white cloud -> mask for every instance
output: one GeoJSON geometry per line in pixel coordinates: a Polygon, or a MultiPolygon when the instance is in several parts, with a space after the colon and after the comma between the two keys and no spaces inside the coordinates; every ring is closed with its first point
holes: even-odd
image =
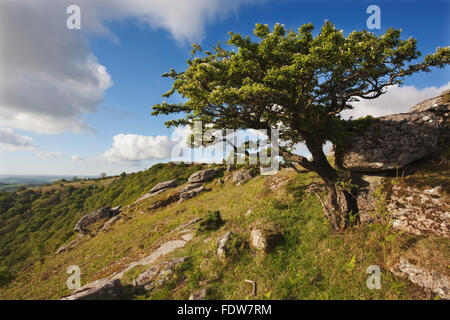
{"type": "Polygon", "coordinates": [[[440,87],[426,87],[422,89],[418,89],[414,86],[404,86],[400,87],[397,85],[390,87],[385,94],[376,99],[370,100],[363,100],[353,103],[354,109],[352,110],[345,110],[342,114],[343,118],[348,119],[351,115],[355,118],[362,117],[368,115],[376,117],[392,114],[408,112],[412,106],[426,99],[440,95],[445,90],[450,88],[450,81],[448,83],[440,87]]]}
{"type": "Polygon", "coordinates": [[[0,128],[0,148],[7,151],[32,151],[37,148],[33,145],[34,139],[30,137],[26,136],[22,136],[15,133],[12,129],[8,128],[0,128]]]}
{"type": "Polygon", "coordinates": [[[64,156],[63,153],[59,152],[39,152],[37,153],[38,157],[46,159],[51,159],[62,158],[64,156]]]}
{"type": "Polygon", "coordinates": [[[82,33],[77,30],[68,30],[65,26],[66,13],[63,1],[17,1],[1,1],[0,6],[0,41],[5,44],[2,48],[0,56],[0,125],[42,133],[58,133],[64,131],[83,131],[94,130],[81,119],[83,114],[95,112],[104,92],[112,83],[105,67],[99,64],[90,51],[89,45],[82,33]]]}
{"type": "Polygon", "coordinates": [[[99,63],[91,52],[87,38],[91,35],[107,36],[117,40],[104,23],[128,19],[134,19],[154,29],[162,28],[166,30],[179,42],[201,40],[206,24],[225,18],[237,10],[240,6],[262,0],[127,0],[80,0],[76,3],[81,7],[81,30],[70,30],[66,28],[66,20],[69,16],[65,9],[74,2],[71,0],[1,0],[0,5],[0,38],[2,44],[7,44],[0,51],[0,125],[42,133],[54,134],[66,131],[80,132],[95,130],[82,120],[84,114],[95,113],[104,93],[113,83],[105,67],[99,63]]]}
{"type": "Polygon", "coordinates": [[[172,150],[178,145],[183,145],[191,132],[189,128],[175,128],[171,138],[165,135],[148,136],[133,134],[119,134],[113,137],[113,141],[112,148],[106,151],[100,158],[100,160],[104,160],[108,162],[135,165],[144,160],[157,160],[170,158],[172,154],[172,150]]]}
{"type": "Polygon", "coordinates": [[[79,163],[84,161],[86,160],[79,155],[72,155],[71,158],[72,162],[75,163],[79,163]]]}

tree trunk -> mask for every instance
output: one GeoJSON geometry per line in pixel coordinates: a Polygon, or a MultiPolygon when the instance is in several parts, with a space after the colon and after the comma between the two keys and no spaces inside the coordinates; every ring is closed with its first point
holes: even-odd
{"type": "Polygon", "coordinates": [[[328,191],[328,197],[323,206],[324,213],[333,231],[339,231],[344,229],[349,225],[350,219],[350,213],[357,213],[357,206],[354,196],[346,190],[342,190],[337,186],[338,178],[337,172],[330,164],[323,151],[321,143],[307,138],[306,144],[313,157],[313,161],[314,169],[323,180],[324,181],[328,191]]]}

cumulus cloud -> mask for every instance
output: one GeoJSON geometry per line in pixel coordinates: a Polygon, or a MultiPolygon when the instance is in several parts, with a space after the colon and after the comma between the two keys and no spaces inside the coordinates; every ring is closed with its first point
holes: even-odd
{"type": "Polygon", "coordinates": [[[158,160],[170,158],[174,148],[185,143],[191,131],[187,128],[180,128],[175,129],[170,139],[167,135],[147,136],[135,134],[119,134],[113,137],[112,148],[106,151],[99,159],[112,163],[118,163],[135,165],[144,160],[158,160]]]}
{"type": "Polygon", "coordinates": [[[10,127],[42,133],[58,133],[64,131],[81,131],[94,130],[81,120],[82,114],[95,112],[104,92],[112,83],[106,68],[98,63],[96,58],[90,51],[89,45],[83,34],[77,30],[68,30],[65,26],[66,15],[64,1],[7,1],[0,2],[0,36],[3,46],[0,55],[0,125],[6,124],[10,127]]]}
{"type": "Polygon", "coordinates": [[[400,87],[397,85],[390,87],[385,94],[374,100],[363,100],[353,103],[354,110],[345,110],[342,114],[343,118],[347,119],[351,116],[357,118],[369,115],[376,117],[387,115],[389,114],[402,113],[408,112],[412,106],[426,99],[440,95],[445,90],[450,88],[450,81],[448,83],[440,87],[426,87],[422,89],[418,89],[414,86],[404,86],[400,87]]]}
{"type": "Polygon", "coordinates": [[[64,156],[63,153],[59,152],[39,152],[37,153],[38,157],[46,159],[51,159],[62,158],[64,156]]]}
{"type": "Polygon", "coordinates": [[[30,137],[26,136],[22,136],[15,133],[12,129],[8,128],[0,128],[0,148],[7,151],[32,151],[37,148],[33,145],[34,139],[30,137]]]}
{"type": "Polygon", "coordinates": [[[0,125],[41,133],[55,134],[65,131],[77,132],[95,130],[82,120],[84,114],[95,113],[105,91],[112,85],[112,80],[106,69],[91,52],[87,38],[92,35],[108,36],[117,40],[104,23],[108,22],[129,19],[134,19],[155,29],[160,28],[167,30],[178,42],[201,40],[205,25],[226,17],[244,4],[255,2],[261,0],[183,0],[80,0],[76,3],[81,9],[81,30],[70,30],[66,28],[66,20],[69,16],[66,12],[67,7],[74,2],[70,0],[1,0],[0,5],[0,42],[6,45],[0,49],[0,125]]]}

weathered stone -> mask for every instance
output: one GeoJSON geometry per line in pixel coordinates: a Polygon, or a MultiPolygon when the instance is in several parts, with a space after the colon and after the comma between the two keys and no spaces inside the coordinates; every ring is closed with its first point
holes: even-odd
{"type": "Polygon", "coordinates": [[[252,178],[252,177],[249,170],[243,170],[245,169],[241,170],[240,170],[233,173],[233,182],[237,184],[235,185],[240,185],[252,178]]]}
{"type": "Polygon", "coordinates": [[[163,262],[161,265],[153,266],[148,269],[139,275],[136,279],[134,284],[137,291],[142,290],[150,291],[157,287],[162,285],[172,278],[174,274],[177,267],[186,261],[186,256],[181,258],[177,258],[167,262],[163,262]]]}
{"type": "Polygon", "coordinates": [[[359,219],[362,224],[367,224],[371,223],[380,219],[380,213],[376,210],[378,210],[378,205],[382,199],[379,198],[379,193],[376,191],[381,187],[383,180],[384,176],[377,176],[363,175],[356,177],[357,176],[352,177],[352,181],[358,185],[358,191],[356,197],[357,202],[358,206],[359,215],[359,219]]]}
{"type": "Polygon", "coordinates": [[[156,192],[163,189],[173,188],[177,186],[178,184],[177,179],[172,179],[174,180],[171,180],[159,183],[152,188],[149,192],[151,193],[156,192]]]}
{"type": "Polygon", "coordinates": [[[257,221],[251,231],[250,235],[250,239],[251,246],[255,249],[260,251],[267,252],[273,249],[283,238],[283,234],[281,233],[281,229],[279,225],[273,222],[269,222],[257,221]]]}
{"type": "Polygon", "coordinates": [[[110,209],[110,215],[111,217],[114,216],[118,215],[120,212],[122,206],[120,205],[115,207],[114,207],[110,209]]]}
{"type": "Polygon", "coordinates": [[[283,174],[276,174],[274,175],[270,175],[265,178],[264,183],[264,187],[271,190],[272,191],[278,190],[282,187],[286,185],[290,180],[290,176],[283,174]]]}
{"type": "Polygon", "coordinates": [[[412,234],[421,235],[433,234],[450,239],[450,199],[444,195],[438,193],[439,188],[434,188],[424,189],[401,182],[396,184],[392,188],[391,200],[386,207],[394,220],[393,225],[394,228],[405,231],[412,234]]]}
{"type": "Polygon", "coordinates": [[[190,294],[189,300],[205,300],[207,296],[209,291],[208,288],[204,288],[195,292],[191,295],[190,294]]]}
{"type": "Polygon", "coordinates": [[[67,296],[61,298],[61,300],[117,300],[123,298],[123,288],[119,279],[109,280],[111,279],[101,279],[89,283],[73,293],[67,296]]]}
{"type": "Polygon", "coordinates": [[[188,178],[188,182],[191,183],[197,183],[207,181],[217,176],[217,175],[219,171],[213,168],[209,168],[211,169],[202,170],[194,173],[188,178]]]}
{"type": "Polygon", "coordinates": [[[76,239],[74,240],[73,240],[57,249],[55,253],[57,255],[63,252],[67,251],[67,249],[72,248],[74,244],[78,242],[78,240],[76,239]]]}
{"type": "Polygon", "coordinates": [[[425,100],[413,106],[409,111],[410,112],[416,112],[433,111],[437,110],[438,111],[446,111],[446,112],[450,111],[450,106],[448,102],[448,98],[450,95],[450,89],[442,92],[440,96],[428,99],[425,100]]]}
{"type": "Polygon", "coordinates": [[[188,227],[193,225],[198,222],[202,220],[201,218],[196,218],[186,223],[179,226],[170,232],[171,233],[176,233],[181,231],[188,227]]]}
{"type": "Polygon", "coordinates": [[[87,234],[88,232],[87,227],[92,224],[102,219],[105,219],[110,218],[115,215],[120,211],[120,207],[116,207],[112,211],[110,207],[105,207],[84,216],[77,222],[74,229],[76,232],[80,232],[82,234],[87,234]]]}
{"type": "Polygon", "coordinates": [[[226,246],[231,237],[232,233],[231,231],[227,231],[218,241],[217,250],[217,255],[218,255],[220,259],[225,260],[227,255],[226,246]]]}
{"type": "Polygon", "coordinates": [[[412,264],[407,260],[401,257],[399,263],[390,269],[392,273],[400,277],[406,278],[413,283],[423,288],[427,291],[435,294],[444,299],[450,299],[450,278],[445,275],[441,274],[437,272],[431,272],[412,264]]]}
{"type": "Polygon", "coordinates": [[[378,118],[363,131],[353,136],[336,149],[336,164],[344,170],[370,172],[392,170],[403,167],[415,161],[423,158],[439,150],[441,144],[448,143],[450,132],[448,117],[450,106],[450,101],[442,96],[427,100],[413,107],[410,113],[394,114],[378,118]]]}
{"type": "Polygon", "coordinates": [[[186,191],[180,192],[179,197],[180,201],[183,201],[190,198],[194,197],[200,193],[206,190],[206,189],[203,185],[199,185],[191,188],[188,188],[186,191]]]}
{"type": "Polygon", "coordinates": [[[178,182],[176,178],[172,180],[166,181],[159,183],[152,188],[149,192],[143,195],[137,200],[134,203],[140,202],[141,201],[155,196],[171,188],[178,186],[178,182]]]}

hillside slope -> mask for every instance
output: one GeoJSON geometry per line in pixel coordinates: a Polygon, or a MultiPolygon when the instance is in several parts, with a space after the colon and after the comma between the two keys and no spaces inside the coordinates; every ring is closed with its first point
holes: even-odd
{"type": "MultiPolygon", "coordinates": [[[[320,200],[324,196],[319,179],[315,174],[285,169],[272,176],[257,176],[241,183],[234,183],[233,178],[239,170],[229,172],[223,168],[216,177],[205,182],[205,190],[189,200],[165,202],[161,208],[151,209],[154,204],[171,197],[185,187],[184,180],[203,166],[171,165],[156,165],[146,172],[116,179],[108,187],[97,187],[103,191],[93,193],[91,186],[75,188],[71,193],[78,195],[89,194],[84,202],[75,203],[60,216],[65,222],[49,222],[46,228],[51,232],[52,245],[33,259],[28,256],[33,241],[23,240],[29,265],[16,272],[12,281],[6,281],[0,290],[0,297],[6,299],[55,299],[72,294],[66,285],[68,265],[77,265],[81,271],[81,285],[119,278],[121,283],[121,298],[136,299],[185,299],[189,298],[230,299],[389,299],[433,298],[439,295],[405,279],[392,268],[400,257],[415,258],[413,262],[426,264],[448,277],[449,246],[448,239],[432,234],[424,236],[405,233],[392,227],[393,219],[386,211],[387,204],[381,206],[382,218],[370,224],[359,224],[341,234],[332,234],[323,215],[320,200]],[[73,227],[80,216],[92,209],[122,204],[121,219],[105,229],[100,230],[104,221],[93,225],[88,235],[79,238],[74,246],[57,255],[53,251],[61,244],[77,238],[74,234],[73,227]],[[181,179],[181,185],[136,203],[133,202],[157,183],[173,178],[181,179]],[[373,264],[381,268],[381,289],[373,290],[367,288],[367,268],[373,264]],[[255,239],[258,230],[274,231],[280,237],[273,237],[273,246],[262,251],[255,239]],[[251,284],[247,280],[256,282],[255,293],[251,284]]],[[[448,160],[438,164],[424,167],[402,181],[406,183],[421,175],[430,177],[448,174],[448,160]]],[[[390,186],[402,177],[385,178],[380,198],[388,199],[390,186]]],[[[16,227],[14,233],[22,231],[24,239],[32,239],[34,230],[16,227]]],[[[13,210],[22,200],[9,206],[7,219],[14,219],[13,210]]],[[[7,250],[10,245],[6,241],[2,253],[13,265],[16,260],[10,260],[7,250]]],[[[427,179],[429,185],[442,184],[442,180],[427,179]]],[[[21,199],[34,196],[26,192],[15,196],[21,199]]],[[[63,200],[66,188],[56,191],[63,200]]],[[[23,223],[30,224],[26,217],[21,217],[23,223]]],[[[37,205],[31,199],[32,209],[37,205]]]]}

